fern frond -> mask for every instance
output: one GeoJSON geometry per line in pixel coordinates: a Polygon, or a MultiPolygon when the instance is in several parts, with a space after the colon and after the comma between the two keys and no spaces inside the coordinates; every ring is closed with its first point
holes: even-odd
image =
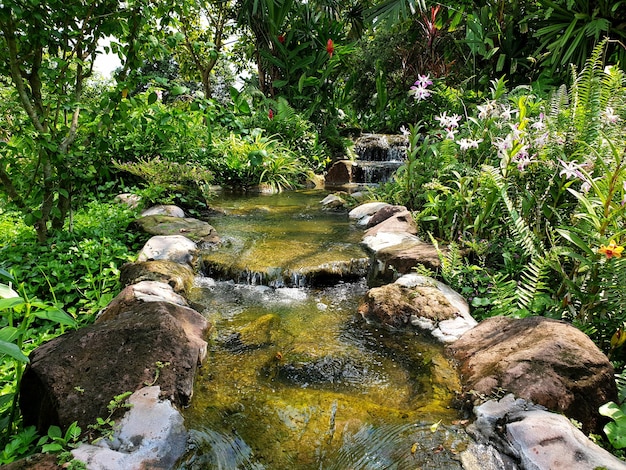
{"type": "Polygon", "coordinates": [[[536,257],[543,256],[544,252],[539,241],[525,220],[520,215],[508,194],[508,185],[502,176],[496,168],[489,166],[484,166],[483,170],[488,176],[492,183],[497,189],[506,211],[504,216],[508,224],[508,227],[515,237],[515,242],[525,250],[525,253],[531,257],[536,257]]]}
{"type": "Polygon", "coordinates": [[[605,294],[606,306],[606,310],[610,316],[617,320],[626,321],[626,258],[619,258],[611,260],[604,265],[604,273],[602,285],[605,294]]]}
{"type": "Polygon", "coordinates": [[[603,95],[603,53],[607,44],[606,38],[596,46],[579,74],[573,74],[573,82],[570,91],[570,96],[573,122],[576,134],[576,140],[589,143],[593,142],[597,138],[601,123],[600,116],[604,109],[602,105],[603,95]]]}
{"type": "Polygon", "coordinates": [[[547,256],[539,256],[531,259],[520,275],[520,279],[518,283],[517,296],[518,307],[525,309],[531,310],[532,304],[538,293],[546,290],[546,285],[544,280],[551,266],[551,257],[549,253],[547,256]]]}
{"type": "Polygon", "coordinates": [[[490,298],[492,302],[491,315],[514,316],[518,313],[519,308],[517,298],[517,282],[511,279],[507,279],[502,273],[497,273],[491,277],[492,288],[491,286],[490,298]]]}
{"type": "Polygon", "coordinates": [[[569,98],[568,93],[567,86],[563,84],[553,92],[550,101],[550,110],[549,115],[551,118],[555,118],[559,116],[567,107],[569,103],[569,98]]]}

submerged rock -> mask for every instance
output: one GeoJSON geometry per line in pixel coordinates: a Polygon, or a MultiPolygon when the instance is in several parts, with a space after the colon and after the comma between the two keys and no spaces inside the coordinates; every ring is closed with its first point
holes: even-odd
{"type": "Polygon", "coordinates": [[[361,385],[367,377],[371,374],[364,365],[358,363],[350,358],[342,357],[325,356],[321,358],[312,358],[308,361],[300,361],[276,365],[275,379],[292,385],[296,385],[301,387],[330,385],[339,386],[361,385]]]}
{"type": "Polygon", "coordinates": [[[249,324],[243,327],[240,331],[240,341],[249,347],[253,347],[255,348],[267,346],[272,343],[272,334],[280,324],[280,317],[276,314],[266,314],[258,318],[249,324]]]}
{"type": "Polygon", "coordinates": [[[504,390],[543,406],[551,410],[560,412],[582,423],[583,430],[599,432],[601,419],[597,409],[603,404],[617,399],[617,394],[613,367],[607,358],[587,336],[575,327],[566,323],[541,317],[531,317],[520,319],[493,317],[483,321],[450,346],[450,350],[460,364],[460,371],[464,378],[464,392],[474,391],[487,396],[499,390],[504,390]]]}

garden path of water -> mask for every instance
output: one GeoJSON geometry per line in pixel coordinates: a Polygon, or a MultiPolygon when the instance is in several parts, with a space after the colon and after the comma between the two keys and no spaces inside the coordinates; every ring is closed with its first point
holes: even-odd
{"type": "MultiPolygon", "coordinates": [[[[462,468],[457,455],[467,447],[468,437],[455,422],[460,418],[451,405],[459,385],[456,371],[444,356],[442,347],[413,331],[391,331],[367,324],[356,311],[367,288],[364,280],[321,287],[277,287],[238,283],[231,280],[199,277],[189,300],[214,324],[207,360],[197,378],[191,406],[183,412],[194,444],[177,468],[182,469],[452,469],[462,468]]],[[[210,221],[226,242],[224,250],[233,250],[230,256],[259,270],[306,264],[312,259],[330,263],[336,257],[363,256],[358,245],[361,233],[350,226],[346,214],[324,212],[318,202],[326,195],[319,191],[298,191],[269,196],[222,197],[213,204],[225,212],[210,221]]],[[[263,280],[253,275],[251,282],[263,280]]]]}

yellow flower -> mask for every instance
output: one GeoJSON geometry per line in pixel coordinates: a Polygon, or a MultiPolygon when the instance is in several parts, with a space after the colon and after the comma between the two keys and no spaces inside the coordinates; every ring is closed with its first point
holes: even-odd
{"type": "Polygon", "coordinates": [[[605,255],[607,259],[614,257],[621,258],[624,247],[616,245],[615,240],[610,240],[609,245],[607,246],[603,245],[599,248],[598,252],[605,255]]]}

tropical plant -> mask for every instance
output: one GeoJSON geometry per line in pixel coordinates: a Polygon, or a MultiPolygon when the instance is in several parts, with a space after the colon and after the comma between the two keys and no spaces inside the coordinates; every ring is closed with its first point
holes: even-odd
{"type": "Polygon", "coordinates": [[[490,77],[504,74],[509,81],[514,84],[529,83],[530,72],[534,72],[534,63],[528,58],[536,46],[527,18],[535,8],[534,2],[523,0],[510,1],[498,0],[490,0],[482,3],[466,16],[465,38],[463,42],[469,49],[471,58],[472,74],[475,87],[479,84],[483,87],[487,85],[490,77]]]}
{"type": "MultiPolygon", "coordinates": [[[[13,106],[5,138],[0,141],[0,176],[2,192],[26,215],[29,223],[35,226],[40,242],[46,241],[49,229],[61,229],[70,211],[72,195],[80,189],[80,183],[93,176],[89,170],[93,165],[85,144],[79,137],[84,123],[94,123],[94,112],[101,113],[85,103],[83,97],[87,79],[91,76],[100,41],[109,36],[116,36],[130,46],[125,48],[111,44],[118,52],[127,58],[120,77],[124,77],[140,48],[137,39],[144,25],[155,18],[143,2],[119,2],[115,0],[100,0],[91,2],[87,8],[82,2],[70,1],[25,2],[10,0],[0,4],[0,58],[0,73],[3,88],[10,89],[13,106]]],[[[120,101],[122,94],[116,93],[113,101],[107,99],[106,108],[120,101]]]]}
{"type": "Polygon", "coordinates": [[[29,361],[25,348],[27,343],[33,335],[38,333],[35,328],[37,324],[60,325],[62,329],[67,326],[76,328],[77,322],[61,309],[59,305],[46,303],[34,298],[29,298],[23,285],[18,285],[14,277],[8,271],[0,270],[0,276],[9,283],[0,283],[0,358],[9,362],[12,373],[2,379],[9,380],[10,392],[2,395],[0,403],[0,423],[4,432],[0,439],[0,443],[5,444],[10,440],[10,436],[15,432],[18,415],[19,386],[25,366],[29,361]],[[14,290],[14,285],[18,290],[14,290]]]}
{"type": "Polygon", "coordinates": [[[231,21],[235,17],[234,2],[221,0],[197,0],[190,2],[177,2],[173,5],[178,21],[179,31],[169,38],[171,43],[180,43],[184,46],[183,50],[178,49],[177,57],[185,74],[199,76],[203,89],[205,98],[211,98],[213,93],[211,80],[211,76],[218,62],[223,55],[226,40],[233,33],[231,21]]]}
{"type": "Polygon", "coordinates": [[[540,41],[536,54],[547,68],[546,73],[551,75],[558,74],[565,79],[569,71],[570,63],[582,68],[597,45],[607,37],[611,39],[612,49],[605,58],[612,63],[626,63],[626,49],[623,42],[626,38],[626,33],[623,24],[626,19],[626,2],[603,0],[591,2],[587,0],[539,0],[539,8],[532,16],[532,20],[537,22],[535,35],[540,41]]]}
{"type": "Polygon", "coordinates": [[[264,137],[258,129],[249,136],[240,136],[232,133],[228,138],[215,140],[203,163],[211,170],[215,177],[217,183],[232,189],[247,190],[260,185],[267,185],[274,190],[278,190],[294,188],[306,178],[306,167],[297,155],[283,146],[275,139],[264,137]]]}

